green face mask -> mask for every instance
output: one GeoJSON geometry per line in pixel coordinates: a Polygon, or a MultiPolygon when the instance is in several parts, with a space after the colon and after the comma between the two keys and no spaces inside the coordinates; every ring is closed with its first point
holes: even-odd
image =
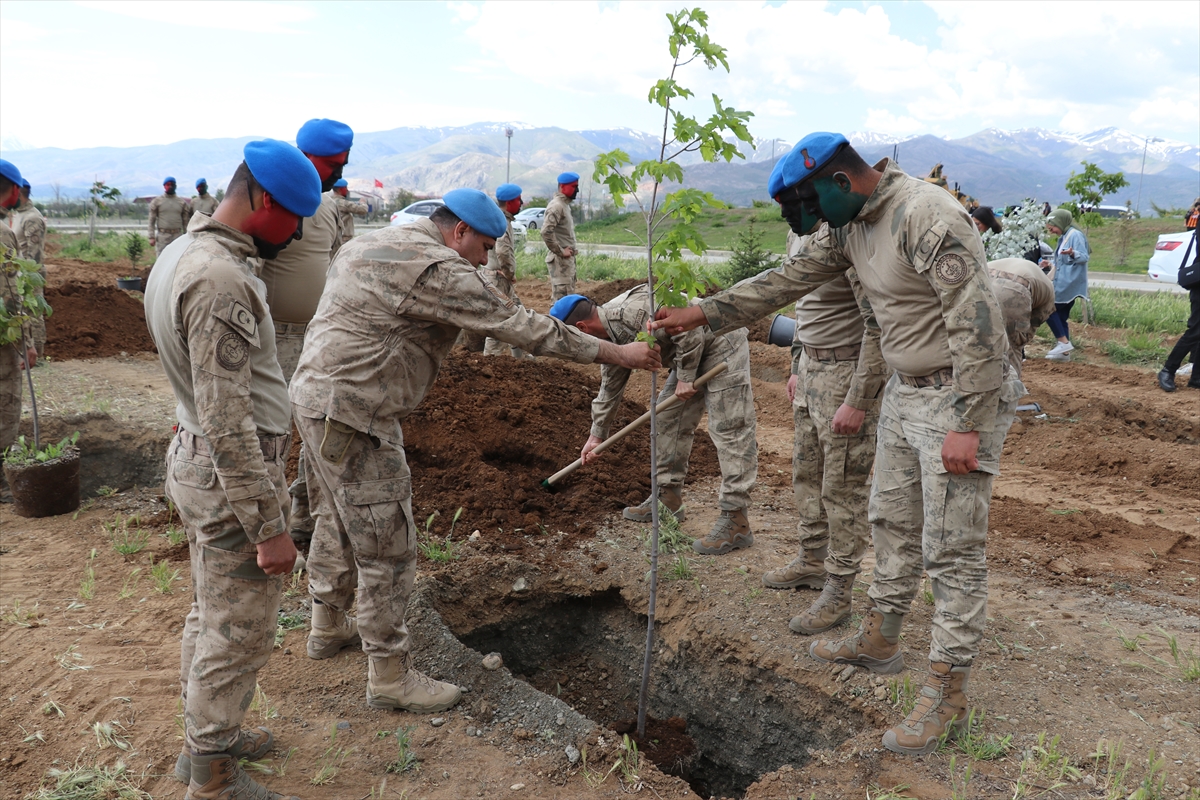
{"type": "Polygon", "coordinates": [[[867,202],[867,196],[854,191],[844,173],[837,173],[833,176],[817,178],[811,181],[811,192],[815,194],[820,209],[821,217],[833,228],[842,228],[855,218],[867,202]],[[842,180],[837,180],[840,175],[842,180]]]}

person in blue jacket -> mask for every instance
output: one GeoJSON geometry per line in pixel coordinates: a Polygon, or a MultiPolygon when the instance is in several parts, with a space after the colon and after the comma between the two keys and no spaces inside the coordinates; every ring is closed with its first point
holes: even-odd
{"type": "Polygon", "coordinates": [[[1049,360],[1069,362],[1071,352],[1074,348],[1069,337],[1068,321],[1070,312],[1077,298],[1088,299],[1087,289],[1088,285],[1087,267],[1090,251],[1086,237],[1074,224],[1071,211],[1060,207],[1047,216],[1047,231],[1059,237],[1053,256],[1053,262],[1044,259],[1040,265],[1044,268],[1054,265],[1055,311],[1046,321],[1058,342],[1045,357],[1049,360]]]}

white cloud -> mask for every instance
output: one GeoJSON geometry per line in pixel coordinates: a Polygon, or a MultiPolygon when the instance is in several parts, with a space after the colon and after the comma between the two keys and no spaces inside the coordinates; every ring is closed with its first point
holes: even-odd
{"type": "Polygon", "coordinates": [[[152,21],[189,27],[213,28],[265,34],[297,33],[289,24],[308,21],[317,15],[310,9],[286,3],[273,3],[250,0],[243,2],[224,0],[175,0],[171,2],[145,2],[138,0],[77,0],[78,5],[100,11],[152,21]]]}
{"type": "Polygon", "coordinates": [[[865,124],[866,130],[870,131],[883,132],[898,135],[912,134],[927,131],[928,125],[910,116],[896,116],[890,110],[875,108],[869,108],[866,113],[865,124]]]}
{"type": "Polygon", "coordinates": [[[20,19],[0,18],[0,28],[4,33],[6,43],[28,42],[45,36],[50,32],[20,19]]]}

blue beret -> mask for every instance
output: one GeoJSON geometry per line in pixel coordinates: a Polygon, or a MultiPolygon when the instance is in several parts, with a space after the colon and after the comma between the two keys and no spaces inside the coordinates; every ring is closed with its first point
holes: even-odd
{"type": "Polygon", "coordinates": [[[554,303],[550,310],[550,315],[555,318],[561,321],[565,321],[579,302],[587,300],[585,296],[577,294],[570,294],[561,298],[554,303]]]}
{"type": "Polygon", "coordinates": [[[170,183],[177,183],[176,179],[172,176],[167,176],[162,180],[163,185],[170,183]]]}
{"type": "Polygon", "coordinates": [[[306,154],[317,156],[333,156],[350,150],[353,143],[353,131],[348,125],[334,120],[326,119],[312,119],[305,123],[298,132],[296,139],[297,147],[306,154]]]}
{"type": "Polygon", "coordinates": [[[557,182],[559,184],[568,184],[578,182],[581,178],[576,172],[564,172],[558,175],[557,182]]]}
{"type": "Polygon", "coordinates": [[[201,185],[207,185],[207,182],[205,178],[200,178],[196,181],[195,185],[197,188],[201,185]]]}
{"type": "Polygon", "coordinates": [[[480,233],[493,238],[499,238],[507,232],[507,220],[496,204],[481,191],[467,188],[459,188],[446,193],[442,199],[447,208],[463,221],[480,233]]]}
{"type": "Polygon", "coordinates": [[[311,162],[298,148],[278,140],[266,139],[247,143],[244,148],[244,159],[251,173],[260,185],[287,210],[302,217],[310,217],[316,213],[321,201],[321,179],[311,162]]]}
{"type": "Polygon", "coordinates": [[[824,132],[815,132],[806,136],[778,161],[770,177],[768,187],[769,194],[773,198],[785,189],[798,184],[826,165],[843,145],[848,144],[848,140],[841,134],[824,132]]]}
{"type": "Polygon", "coordinates": [[[21,186],[27,190],[31,190],[31,186],[30,182],[26,179],[22,179],[21,186]]]}
{"type": "Polygon", "coordinates": [[[512,183],[506,183],[499,186],[496,190],[495,194],[498,201],[505,202],[516,199],[521,195],[522,191],[521,187],[512,183]]]}
{"type": "Polygon", "coordinates": [[[4,159],[0,159],[0,175],[7,179],[18,186],[22,184],[23,178],[17,167],[12,163],[4,159]]]}
{"type": "Polygon", "coordinates": [[[344,179],[338,179],[334,184],[334,188],[343,188],[348,186],[348,182],[344,179]]]}

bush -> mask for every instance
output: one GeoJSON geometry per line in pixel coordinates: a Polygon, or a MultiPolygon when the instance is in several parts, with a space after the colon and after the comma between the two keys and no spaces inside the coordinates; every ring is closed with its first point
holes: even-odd
{"type": "Polygon", "coordinates": [[[728,286],[772,268],[778,265],[779,259],[764,248],[762,242],[763,236],[762,231],[755,229],[753,217],[737,235],[730,260],[726,264],[722,277],[724,285],[728,286]]]}
{"type": "Polygon", "coordinates": [[[125,251],[131,262],[136,265],[145,251],[148,242],[149,241],[136,232],[131,232],[125,235],[125,251]]]}

